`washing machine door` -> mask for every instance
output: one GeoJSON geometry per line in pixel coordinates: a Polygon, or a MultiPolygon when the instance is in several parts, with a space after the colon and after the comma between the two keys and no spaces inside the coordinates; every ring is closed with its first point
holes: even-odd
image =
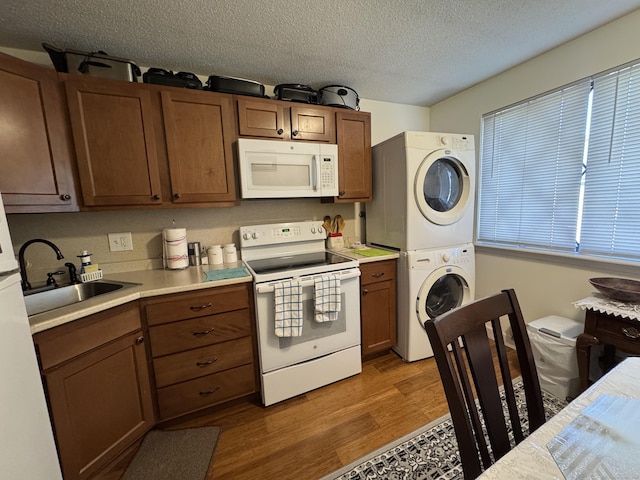
{"type": "Polygon", "coordinates": [[[417,171],[414,184],[415,200],[422,215],[429,221],[438,225],[449,225],[458,221],[464,214],[469,206],[472,199],[469,174],[463,163],[448,150],[439,149],[427,155],[420,165],[417,171]]]}
{"type": "Polygon", "coordinates": [[[435,270],[425,279],[418,293],[416,301],[416,309],[418,321],[423,328],[426,320],[434,318],[444,313],[472,300],[469,284],[471,280],[467,276],[464,270],[455,266],[444,266],[435,270]]]}

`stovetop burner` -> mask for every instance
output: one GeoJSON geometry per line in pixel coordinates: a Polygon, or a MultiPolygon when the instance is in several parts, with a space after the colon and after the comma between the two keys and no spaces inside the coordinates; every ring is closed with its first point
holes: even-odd
{"type": "Polygon", "coordinates": [[[319,252],[281,257],[264,259],[249,261],[247,263],[256,274],[264,274],[278,271],[283,272],[312,267],[319,267],[339,264],[352,261],[351,259],[326,251],[324,252],[319,252]]]}

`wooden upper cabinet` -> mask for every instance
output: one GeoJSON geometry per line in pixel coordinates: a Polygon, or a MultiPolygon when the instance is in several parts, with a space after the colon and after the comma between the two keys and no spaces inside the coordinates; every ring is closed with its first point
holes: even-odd
{"type": "Polygon", "coordinates": [[[84,204],[88,206],[143,205],[153,205],[162,203],[151,93],[145,86],[127,82],[71,76],[66,80],[67,98],[84,204]]]}
{"type": "Polygon", "coordinates": [[[232,144],[235,138],[233,103],[231,95],[175,89],[166,89],[161,92],[162,107],[173,203],[182,203],[232,201],[237,200],[232,144]]]}
{"type": "Polygon", "coordinates": [[[237,98],[237,105],[239,132],[241,136],[261,137],[279,139],[289,138],[289,132],[290,128],[288,120],[285,124],[285,110],[284,105],[280,102],[241,96],[237,98]]]}
{"type": "Polygon", "coordinates": [[[332,143],[336,143],[336,132],[335,115],[334,110],[322,107],[300,106],[293,104],[290,108],[291,132],[291,139],[311,141],[318,141],[332,143]]]}
{"type": "Polygon", "coordinates": [[[317,141],[331,143],[336,143],[336,130],[334,110],[328,107],[318,106],[273,100],[244,97],[238,96],[237,102],[239,133],[242,136],[258,137],[287,140],[317,141]]]}
{"type": "Polygon", "coordinates": [[[336,115],[336,123],[338,150],[339,184],[339,196],[333,200],[337,202],[369,202],[372,198],[372,163],[371,140],[371,117],[369,112],[339,111],[336,115]]]}
{"type": "Polygon", "coordinates": [[[2,137],[0,144],[0,188],[7,213],[34,212],[57,212],[78,210],[72,168],[71,137],[64,107],[63,92],[58,82],[56,73],[52,70],[0,53],[0,130],[2,137]]]}

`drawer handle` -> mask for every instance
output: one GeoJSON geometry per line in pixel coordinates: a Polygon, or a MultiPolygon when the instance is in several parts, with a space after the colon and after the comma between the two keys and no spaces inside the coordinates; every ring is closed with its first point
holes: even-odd
{"type": "Polygon", "coordinates": [[[378,273],[374,273],[370,275],[375,278],[379,278],[383,276],[384,274],[384,272],[380,272],[378,273]]]}
{"type": "Polygon", "coordinates": [[[199,311],[208,308],[212,307],[212,303],[210,301],[209,303],[205,305],[196,306],[192,306],[189,308],[193,311],[199,311]]]}
{"type": "Polygon", "coordinates": [[[217,357],[213,359],[208,361],[201,362],[197,362],[196,365],[199,367],[205,367],[210,365],[217,361],[217,357]]]}
{"type": "Polygon", "coordinates": [[[214,393],[218,391],[221,387],[219,386],[207,391],[203,391],[199,392],[200,395],[204,397],[205,397],[214,393]]]}
{"type": "Polygon", "coordinates": [[[205,336],[213,332],[216,329],[213,327],[209,329],[204,331],[193,332],[193,335],[197,337],[200,337],[205,336]]]}
{"type": "Polygon", "coordinates": [[[622,331],[626,337],[633,339],[637,339],[640,338],[640,331],[634,327],[630,327],[628,328],[622,328],[622,331]]]}

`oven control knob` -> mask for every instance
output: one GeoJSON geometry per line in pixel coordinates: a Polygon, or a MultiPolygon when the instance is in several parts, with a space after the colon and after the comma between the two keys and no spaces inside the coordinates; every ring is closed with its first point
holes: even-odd
{"type": "Polygon", "coordinates": [[[442,254],[442,260],[445,262],[449,262],[450,258],[450,255],[446,253],[442,254]]]}
{"type": "Polygon", "coordinates": [[[311,229],[311,233],[314,234],[316,233],[316,231],[315,227],[312,226],[311,229]]]}
{"type": "Polygon", "coordinates": [[[255,231],[252,235],[253,240],[254,239],[258,239],[259,238],[259,234],[256,232],[255,231]]]}
{"type": "Polygon", "coordinates": [[[246,231],[243,235],[243,239],[245,240],[249,240],[251,238],[251,234],[247,232],[246,231]]]}

